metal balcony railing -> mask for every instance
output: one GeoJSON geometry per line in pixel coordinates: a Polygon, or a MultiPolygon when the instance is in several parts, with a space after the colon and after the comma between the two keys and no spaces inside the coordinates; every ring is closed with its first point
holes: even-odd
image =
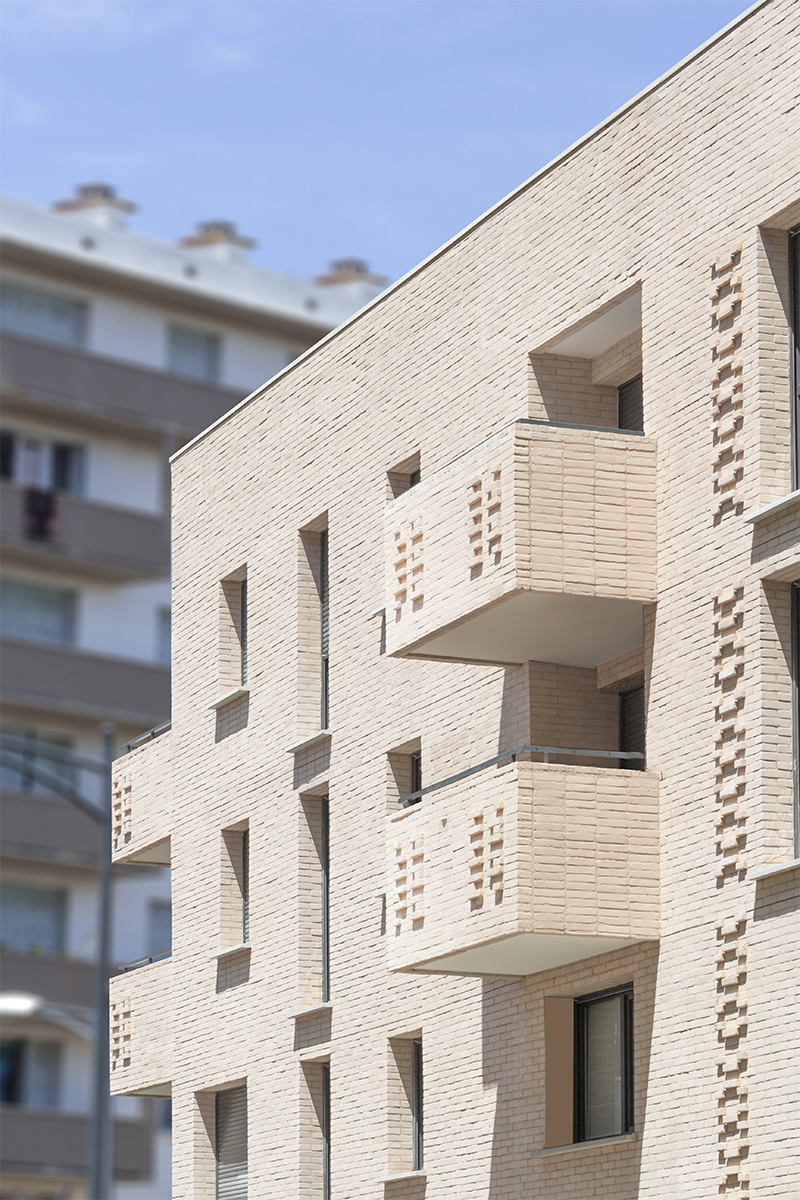
{"type": "Polygon", "coordinates": [[[137,968],[170,958],[172,955],[172,947],[163,950],[128,963],[119,965],[117,969],[119,973],[126,973],[137,968]]]}
{"type": "Polygon", "coordinates": [[[398,803],[405,808],[419,802],[423,796],[466,778],[500,762],[507,760],[516,761],[521,754],[542,754],[545,765],[549,763],[550,755],[560,755],[587,758],[605,758],[617,760],[634,760],[643,762],[645,757],[643,753],[630,751],[610,751],[530,745],[522,745],[493,757],[437,782],[401,797],[398,803]]]}
{"type": "Polygon", "coordinates": [[[168,721],[154,727],[123,745],[122,750],[127,753],[149,741],[151,741],[171,730],[171,721],[168,721]]]}

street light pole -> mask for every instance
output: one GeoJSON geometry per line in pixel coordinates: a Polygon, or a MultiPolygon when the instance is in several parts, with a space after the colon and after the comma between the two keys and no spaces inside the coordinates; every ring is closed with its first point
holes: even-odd
{"type": "Polygon", "coordinates": [[[114,726],[105,722],[101,727],[103,772],[102,779],[103,792],[99,815],[99,843],[100,865],[99,874],[97,967],[95,983],[95,1016],[96,1024],[94,1045],[92,1118],[90,1138],[89,1200],[112,1200],[113,1135],[110,1108],[109,1057],[109,991],[108,982],[111,940],[112,769],[114,750],[114,726]]]}

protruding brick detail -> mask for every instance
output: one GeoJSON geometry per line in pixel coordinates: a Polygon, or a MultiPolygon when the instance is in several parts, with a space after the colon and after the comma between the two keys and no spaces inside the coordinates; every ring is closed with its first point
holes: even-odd
{"type": "Polygon", "coordinates": [[[416,611],[421,607],[424,596],[424,568],[423,521],[420,514],[407,514],[394,531],[393,546],[394,588],[393,593],[395,621],[400,621],[406,611],[416,611]]]}
{"type": "Polygon", "coordinates": [[[405,931],[420,929],[424,925],[425,905],[425,847],[424,836],[415,836],[411,835],[395,842],[393,879],[394,887],[393,913],[394,921],[394,932],[397,937],[405,931]]]}
{"type": "Polygon", "coordinates": [[[485,902],[502,903],[504,878],[504,813],[502,807],[491,806],[473,815],[469,831],[468,864],[469,870],[469,885],[468,896],[470,911],[476,911],[482,908],[485,902]]]}
{"type": "Polygon", "coordinates": [[[467,486],[468,508],[468,544],[469,548],[468,563],[470,578],[477,578],[485,567],[499,566],[502,561],[502,466],[499,464],[484,474],[470,480],[467,486]]]}
{"type": "Polygon", "coordinates": [[[128,1068],[131,1064],[132,1042],[132,1005],[130,996],[123,996],[110,1002],[110,1065],[112,1073],[121,1068],[128,1068]]]}
{"type": "Polygon", "coordinates": [[[742,251],[740,247],[718,259],[712,269],[713,286],[712,291],[713,433],[714,517],[715,525],[727,514],[743,512],[744,451],[740,436],[744,419],[743,361],[742,348],[744,329],[742,318],[742,251]]]}

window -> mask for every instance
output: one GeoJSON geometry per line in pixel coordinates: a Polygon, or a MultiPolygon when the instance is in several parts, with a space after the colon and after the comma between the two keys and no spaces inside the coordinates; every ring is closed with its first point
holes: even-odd
{"type": "Polygon", "coordinates": [[[156,615],[156,658],[158,662],[168,665],[171,663],[171,607],[165,606],[158,609],[156,615]]]}
{"type": "Polygon", "coordinates": [[[147,955],[156,955],[171,949],[172,933],[172,908],[170,902],[154,900],[149,903],[147,927],[147,955]]]}
{"type": "Polygon", "coordinates": [[[247,1105],[247,1090],[244,1085],[215,1093],[215,1124],[216,1194],[217,1200],[247,1200],[248,1190],[247,1105]]]}
{"type": "Polygon", "coordinates": [[[211,381],[218,381],[220,372],[221,338],[216,334],[172,324],[168,330],[168,368],[175,373],[193,378],[211,381]]]}
{"type": "Polygon", "coordinates": [[[86,345],[88,306],[84,300],[46,292],[13,283],[4,283],[0,289],[0,327],[5,331],[67,345],[80,347],[86,345]]]}
{"type": "Polygon", "coordinates": [[[221,949],[248,943],[250,934],[249,877],[249,830],[244,822],[239,827],[222,830],[221,892],[221,949]]]}
{"type": "Polygon", "coordinates": [[[247,681],[248,659],[248,627],[247,620],[248,616],[247,601],[247,577],[240,582],[240,666],[241,684],[245,685],[247,681]]]}
{"type": "Polygon", "coordinates": [[[415,1038],[413,1042],[412,1077],[412,1170],[422,1170],[424,1162],[423,1084],[423,1071],[422,1038],[415,1038]]]}
{"type": "Polygon", "coordinates": [[[794,858],[800,858],[800,581],[795,581],[791,588],[791,663],[792,685],[793,735],[793,773],[794,795],[794,858]]]}
{"type": "Polygon", "coordinates": [[[618,417],[617,428],[643,432],[643,380],[640,374],[617,387],[618,417]]]}
{"type": "Polygon", "coordinates": [[[47,439],[29,437],[10,431],[4,431],[0,437],[0,476],[23,486],[45,489],[52,489],[75,494],[83,494],[85,487],[86,463],[86,446],[77,443],[53,442],[47,439]]]}
{"type": "Polygon", "coordinates": [[[328,545],[328,530],[320,532],[320,641],[321,673],[320,694],[321,698],[320,709],[320,728],[326,731],[329,727],[329,656],[330,634],[328,545]]]}
{"type": "Polygon", "coordinates": [[[75,634],[77,596],[75,592],[43,586],[12,579],[3,579],[0,583],[0,631],[3,635],[62,644],[74,644],[75,634]]]}
{"type": "Polygon", "coordinates": [[[62,889],[38,888],[4,882],[0,887],[0,940],[4,946],[18,951],[51,954],[63,953],[65,946],[65,925],[66,895],[62,889]]]}
{"type": "Polygon", "coordinates": [[[0,1044],[0,1102],[4,1105],[20,1105],[32,1108],[56,1108],[59,1101],[60,1066],[61,1047],[56,1043],[17,1039],[4,1040],[0,1044]]]}
{"type": "Polygon", "coordinates": [[[574,1141],[578,1142],[624,1134],[633,1129],[633,1104],[632,985],[578,999],[574,1006],[574,1141]]]}
{"type": "Polygon", "coordinates": [[[422,788],[422,759],[421,740],[417,738],[393,749],[387,754],[389,797],[390,806],[399,802],[405,807],[419,802],[421,798],[418,794],[422,788]]]}
{"type": "Polygon", "coordinates": [[[796,226],[788,233],[789,247],[790,324],[790,366],[791,378],[792,476],[792,489],[800,489],[800,226],[796,226]]]}
{"type": "Polygon", "coordinates": [[[387,472],[388,494],[389,499],[396,498],[418,484],[421,478],[420,463],[420,454],[419,451],[387,472]]]}
{"type": "Polygon", "coordinates": [[[75,787],[75,771],[69,757],[73,742],[69,737],[56,734],[42,733],[33,728],[3,725],[1,732],[6,743],[0,761],[0,786],[19,791],[52,794],[54,790],[47,785],[47,777],[71,787],[75,787]]]}
{"type": "Polygon", "coordinates": [[[224,693],[246,685],[248,676],[248,608],[247,567],[243,566],[221,581],[220,591],[219,640],[219,685],[224,693]]]}
{"type": "Polygon", "coordinates": [[[329,1002],[331,993],[330,960],[329,801],[327,795],[308,795],[301,796],[301,814],[299,848],[299,881],[302,899],[299,927],[300,965],[298,980],[298,993],[303,1007],[329,1002]]]}
{"type": "Polygon", "coordinates": [[[300,1162],[298,1194],[316,1200],[331,1200],[331,1122],[330,1061],[305,1061],[301,1067],[306,1086],[300,1093],[299,1126],[300,1162]]]}
{"type": "MultiPolygon", "coordinates": [[[[624,752],[645,753],[645,695],[643,685],[635,688],[619,693],[619,749],[624,752]]],[[[645,766],[644,759],[621,759],[620,766],[625,769],[643,770],[645,766]]]]}

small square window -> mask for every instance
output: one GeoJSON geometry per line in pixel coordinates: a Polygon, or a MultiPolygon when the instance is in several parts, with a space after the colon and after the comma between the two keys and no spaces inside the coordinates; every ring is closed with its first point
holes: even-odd
{"type": "Polygon", "coordinates": [[[171,324],[168,330],[168,369],[178,374],[208,381],[218,381],[220,373],[221,340],[218,334],[171,324]]]}

